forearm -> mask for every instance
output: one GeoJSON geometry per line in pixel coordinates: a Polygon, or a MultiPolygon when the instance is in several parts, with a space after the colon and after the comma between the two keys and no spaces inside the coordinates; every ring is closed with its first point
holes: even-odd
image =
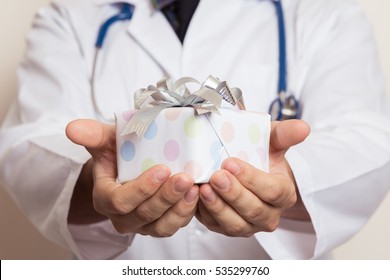
{"type": "Polygon", "coordinates": [[[81,171],[78,179],[75,186],[72,196],[68,216],[68,223],[73,224],[89,224],[99,222],[108,218],[98,213],[95,209],[93,205],[92,195],[93,187],[93,179],[92,170],[93,160],[89,159],[84,165],[81,171]]]}

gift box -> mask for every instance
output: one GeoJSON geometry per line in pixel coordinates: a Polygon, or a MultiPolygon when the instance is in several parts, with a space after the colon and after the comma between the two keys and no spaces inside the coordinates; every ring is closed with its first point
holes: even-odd
{"type": "MultiPolygon", "coordinates": [[[[230,108],[215,108],[206,103],[210,110],[206,112],[198,106],[204,98],[199,98],[195,106],[177,107],[169,107],[164,100],[165,107],[155,103],[152,107],[137,110],[133,110],[116,114],[117,149],[118,171],[118,180],[122,183],[136,178],[144,171],[157,164],[165,164],[171,169],[172,175],[184,171],[194,178],[196,183],[203,183],[208,182],[212,174],[219,169],[223,160],[229,157],[237,157],[264,171],[269,171],[269,160],[268,155],[270,131],[270,116],[264,113],[252,112],[230,108]],[[142,113],[149,120],[139,123],[140,117],[136,115],[142,113]],[[129,132],[129,124],[136,127],[129,132]],[[139,128],[143,126],[143,131],[139,128]]],[[[156,91],[157,87],[148,91],[147,96],[156,91]]],[[[146,101],[142,94],[137,100],[146,101]]],[[[217,107],[221,106],[216,102],[217,107]]],[[[193,95],[190,99],[194,99],[193,95]]]]}

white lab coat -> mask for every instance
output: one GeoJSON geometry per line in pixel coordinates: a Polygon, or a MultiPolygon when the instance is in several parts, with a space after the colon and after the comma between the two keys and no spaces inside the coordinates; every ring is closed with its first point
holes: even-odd
{"type": "MultiPolygon", "coordinates": [[[[283,220],[274,233],[258,233],[251,238],[231,238],[209,231],[195,219],[172,237],[162,239],[130,234],[122,235],[116,233],[109,221],[85,226],[68,226],[67,215],[72,191],[82,166],[91,157],[83,148],[71,143],[64,134],[65,125],[74,118],[101,118],[92,103],[90,83],[94,53],[94,44],[100,24],[118,11],[113,0],[92,0],[80,1],[62,0],[40,9],[28,38],[28,50],[19,72],[20,89],[17,101],[5,120],[0,136],[0,179],[26,215],[47,238],[71,250],[77,258],[105,259],[110,258],[189,259],[238,258],[306,259],[328,257],[331,250],[347,240],[362,227],[381,201],[390,186],[390,127],[383,79],[379,69],[377,53],[369,26],[360,9],[352,0],[284,0],[284,8],[286,20],[289,88],[303,104],[302,118],[311,125],[311,136],[302,144],[289,150],[287,157],[293,171],[303,200],[312,218],[312,223],[283,220]]],[[[176,79],[183,76],[192,76],[201,81],[212,74],[242,89],[248,110],[265,111],[276,96],[278,64],[278,36],[275,11],[271,1],[247,0],[201,0],[193,17],[182,46],[162,14],[153,10],[147,0],[121,0],[136,5],[132,21],[118,23],[111,27],[98,60],[95,83],[97,106],[106,115],[133,108],[133,91],[154,83],[166,74],[176,79]]]]}

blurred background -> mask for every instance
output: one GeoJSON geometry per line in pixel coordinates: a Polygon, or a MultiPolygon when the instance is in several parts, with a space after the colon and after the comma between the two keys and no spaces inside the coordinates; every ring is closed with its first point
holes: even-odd
{"type": "MultiPolygon", "coordinates": [[[[50,0],[1,0],[0,19],[0,36],[1,40],[0,49],[0,122],[3,118],[9,106],[17,91],[16,68],[22,57],[25,47],[25,36],[31,26],[31,21],[38,7],[47,4],[50,0]]],[[[10,198],[4,189],[0,185],[0,259],[67,259],[71,257],[69,252],[46,240],[37,232],[21,213],[10,198]]],[[[384,200],[378,210],[361,232],[354,237],[348,242],[335,250],[334,255],[336,259],[390,259],[390,193],[384,200]]],[[[390,20],[389,16],[390,6],[390,1],[384,0],[358,0],[364,9],[373,27],[380,52],[382,66],[388,85],[388,93],[390,97],[390,20]]]]}

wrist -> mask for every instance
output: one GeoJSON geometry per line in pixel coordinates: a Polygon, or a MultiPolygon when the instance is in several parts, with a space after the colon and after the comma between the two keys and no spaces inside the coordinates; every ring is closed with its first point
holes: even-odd
{"type": "Polygon", "coordinates": [[[96,211],[93,205],[93,200],[92,195],[94,182],[92,169],[93,163],[93,159],[91,158],[83,166],[75,186],[73,192],[71,199],[70,206],[68,214],[68,223],[73,224],[89,224],[99,222],[108,219],[96,211]]]}
{"type": "Polygon", "coordinates": [[[304,204],[300,195],[299,189],[293,172],[287,160],[285,158],[285,161],[287,173],[290,179],[293,183],[295,188],[296,196],[296,203],[290,208],[286,209],[282,216],[284,218],[295,220],[306,221],[311,221],[311,218],[304,204]]]}

